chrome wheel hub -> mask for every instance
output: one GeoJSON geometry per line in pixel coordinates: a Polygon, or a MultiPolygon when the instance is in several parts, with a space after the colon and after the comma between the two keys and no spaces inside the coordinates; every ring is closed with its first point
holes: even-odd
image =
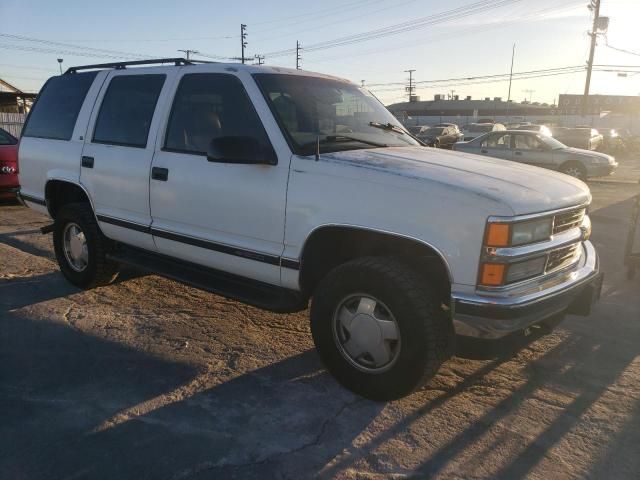
{"type": "Polygon", "coordinates": [[[85,270],[88,264],[88,248],[85,235],[81,228],[76,223],[67,223],[63,232],[63,249],[67,262],[72,269],[78,272],[85,270]]]}
{"type": "Polygon", "coordinates": [[[345,298],[338,306],[335,312],[332,325],[335,342],[344,358],[360,370],[368,372],[381,372],[389,369],[396,361],[400,351],[400,334],[399,327],[392,313],[383,303],[371,296],[362,294],[356,294],[345,298]]]}
{"type": "Polygon", "coordinates": [[[580,178],[581,174],[580,170],[579,169],[574,167],[570,167],[565,170],[565,173],[576,178],[580,178]]]}

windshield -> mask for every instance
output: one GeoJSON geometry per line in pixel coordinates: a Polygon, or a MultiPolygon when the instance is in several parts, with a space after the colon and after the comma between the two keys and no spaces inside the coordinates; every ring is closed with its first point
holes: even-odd
{"type": "Polygon", "coordinates": [[[562,149],[567,148],[566,145],[565,145],[556,139],[552,137],[545,135],[540,135],[538,138],[539,140],[554,150],[557,149],[562,149]]]}
{"type": "Polygon", "coordinates": [[[423,132],[422,131],[422,135],[433,136],[438,136],[443,134],[444,128],[442,127],[432,127],[423,132]]]}
{"type": "Polygon", "coordinates": [[[373,96],[366,90],[349,83],[325,78],[280,74],[254,74],[254,78],[258,84],[274,115],[295,153],[301,155],[312,155],[315,151],[318,142],[321,153],[379,146],[415,146],[420,145],[412,137],[403,133],[404,129],[394,116],[373,96]]]}

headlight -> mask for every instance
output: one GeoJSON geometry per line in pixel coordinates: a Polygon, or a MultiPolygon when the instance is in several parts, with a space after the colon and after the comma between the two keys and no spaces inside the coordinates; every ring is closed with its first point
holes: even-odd
{"type": "Polygon", "coordinates": [[[518,281],[530,278],[543,274],[546,266],[546,256],[542,256],[534,259],[516,263],[509,265],[506,276],[505,283],[509,284],[518,281]]]}
{"type": "Polygon", "coordinates": [[[516,246],[548,240],[551,237],[553,218],[545,218],[528,221],[513,223],[505,223],[493,222],[488,224],[485,245],[491,247],[501,247],[516,246]]]}

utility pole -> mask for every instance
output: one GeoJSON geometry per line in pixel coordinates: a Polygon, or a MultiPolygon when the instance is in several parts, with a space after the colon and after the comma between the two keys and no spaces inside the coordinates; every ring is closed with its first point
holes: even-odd
{"type": "Polygon", "coordinates": [[[301,48],[302,48],[299,41],[297,41],[296,44],[296,69],[300,69],[301,56],[300,53],[301,48]]]}
{"type": "Polygon", "coordinates": [[[511,99],[511,95],[512,81],[514,62],[515,52],[515,48],[516,44],[514,42],[513,46],[512,53],[511,65],[509,81],[508,96],[507,101],[509,102],[511,99]]]}
{"type": "Polygon", "coordinates": [[[254,56],[255,60],[257,63],[257,65],[263,65],[264,63],[265,56],[263,55],[259,55],[259,54],[254,56]]]}
{"type": "Polygon", "coordinates": [[[450,95],[450,100],[454,100],[454,94],[456,91],[452,89],[450,95]]]}
{"type": "Polygon", "coordinates": [[[405,87],[406,92],[407,91],[409,98],[409,102],[411,102],[411,98],[413,97],[415,89],[415,87],[413,83],[413,74],[416,70],[414,69],[410,69],[403,72],[408,73],[409,73],[409,85],[405,87]]]}
{"type": "Polygon", "coordinates": [[[196,50],[186,49],[179,49],[176,51],[184,52],[186,56],[186,60],[189,60],[190,58],[190,54],[196,54],[200,53],[200,52],[196,50]]]}
{"type": "Polygon", "coordinates": [[[600,14],[600,0],[591,0],[588,8],[594,12],[594,16],[592,30],[589,34],[591,38],[590,47],[589,59],[588,59],[586,80],[582,105],[582,112],[583,116],[588,113],[588,109],[590,85],[593,65],[595,50],[597,42],[598,25],[600,14]]]}
{"type": "Polygon", "coordinates": [[[245,48],[247,47],[247,43],[246,38],[247,38],[246,29],[247,25],[245,24],[241,24],[241,60],[243,65],[245,62],[245,48]]]}
{"type": "Polygon", "coordinates": [[[365,79],[361,80],[361,87],[365,87],[365,80],[363,80],[365,79]]]}

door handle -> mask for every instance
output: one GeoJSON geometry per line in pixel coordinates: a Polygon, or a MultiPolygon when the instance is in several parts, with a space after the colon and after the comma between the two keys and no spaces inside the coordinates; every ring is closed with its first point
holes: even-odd
{"type": "Polygon", "coordinates": [[[488,153],[488,150],[484,149],[483,149],[482,148],[481,153],[486,153],[484,154],[488,153]]]}
{"type": "Polygon", "coordinates": [[[88,156],[82,156],[81,161],[81,166],[87,168],[93,168],[94,164],[94,157],[88,156]]]}
{"type": "Polygon", "coordinates": [[[166,168],[157,167],[153,167],[152,170],[152,175],[151,175],[153,180],[163,181],[167,181],[168,180],[168,176],[169,170],[166,168]]]}

